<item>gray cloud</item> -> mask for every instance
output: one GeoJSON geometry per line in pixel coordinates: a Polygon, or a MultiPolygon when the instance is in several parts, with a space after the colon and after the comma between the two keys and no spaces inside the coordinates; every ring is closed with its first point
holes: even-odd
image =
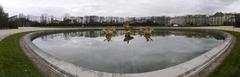
{"type": "Polygon", "coordinates": [[[0,0],[0,4],[4,7],[5,11],[9,12],[10,15],[14,15],[20,13],[35,15],[39,15],[43,13],[56,16],[61,16],[65,14],[66,13],[77,16],[91,15],[112,16],[154,16],[165,15],[172,16],[176,15],[195,14],[211,14],[218,11],[229,12],[240,12],[239,10],[239,6],[240,0],[67,0],[69,1],[63,0],[37,0],[39,1],[33,0],[0,0]]]}
{"type": "Polygon", "coordinates": [[[196,7],[195,10],[196,12],[201,13],[213,13],[217,11],[224,11],[226,8],[227,7],[231,5],[237,1],[239,0],[201,0],[198,5],[194,6],[196,7]]]}

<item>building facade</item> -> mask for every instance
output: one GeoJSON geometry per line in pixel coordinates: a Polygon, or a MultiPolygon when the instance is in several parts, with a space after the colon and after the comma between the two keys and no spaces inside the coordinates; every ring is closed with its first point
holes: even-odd
{"type": "Polygon", "coordinates": [[[185,25],[188,26],[207,26],[208,24],[208,16],[204,15],[189,15],[185,16],[185,25]]]}
{"type": "Polygon", "coordinates": [[[186,17],[184,16],[175,16],[177,17],[172,17],[169,22],[170,25],[173,26],[184,26],[186,23],[186,17]]]}
{"type": "Polygon", "coordinates": [[[214,26],[222,26],[223,25],[228,26],[232,26],[236,24],[237,22],[237,20],[236,19],[238,14],[236,13],[225,13],[217,12],[217,13],[211,16],[209,16],[209,25],[214,26]]]}

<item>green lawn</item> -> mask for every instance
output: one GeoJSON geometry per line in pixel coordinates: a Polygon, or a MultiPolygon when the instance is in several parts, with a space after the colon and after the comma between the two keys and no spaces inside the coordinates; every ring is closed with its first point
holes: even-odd
{"type": "Polygon", "coordinates": [[[240,33],[238,32],[228,32],[232,34],[236,37],[237,40],[234,47],[228,56],[224,59],[223,63],[219,65],[209,77],[240,77],[240,33]]]}
{"type": "Polygon", "coordinates": [[[22,51],[19,44],[19,40],[25,33],[19,33],[7,37],[0,41],[0,77],[43,77],[41,73],[35,68],[30,59],[27,58],[27,57],[22,51]]]}

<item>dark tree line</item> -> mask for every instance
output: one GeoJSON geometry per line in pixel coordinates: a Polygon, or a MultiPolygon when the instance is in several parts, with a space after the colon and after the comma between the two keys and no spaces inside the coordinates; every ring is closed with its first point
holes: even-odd
{"type": "Polygon", "coordinates": [[[111,19],[108,21],[104,21],[100,22],[95,19],[96,18],[103,18],[105,17],[93,16],[89,16],[90,18],[88,20],[80,22],[75,19],[64,18],[63,20],[57,20],[53,19],[49,20],[49,19],[47,20],[44,16],[40,18],[44,18],[39,21],[34,21],[30,20],[27,16],[21,15],[23,16],[19,15],[12,16],[8,18],[8,14],[4,12],[3,8],[0,5],[0,27],[3,28],[10,28],[25,27],[29,26],[38,27],[63,27],[61,26],[70,27],[91,27],[108,26],[121,26],[125,23],[128,23],[133,26],[164,26],[168,25],[165,23],[167,22],[156,22],[157,19],[159,21],[159,19],[166,21],[170,20],[165,18],[169,18],[167,17],[150,17],[147,19],[138,19],[134,17],[132,17],[132,19],[133,20],[122,22],[119,21],[121,20],[111,19]],[[91,18],[92,17],[94,18],[91,18]]]}
{"type": "Polygon", "coordinates": [[[8,23],[8,14],[4,12],[3,8],[0,6],[0,27],[3,28],[7,27],[8,23]]]}
{"type": "Polygon", "coordinates": [[[15,21],[10,21],[9,17],[8,19],[8,14],[4,12],[3,8],[0,6],[0,29],[11,28],[17,28],[17,24],[15,24],[15,21]]]}
{"type": "Polygon", "coordinates": [[[237,14],[235,20],[236,18],[235,22],[236,20],[235,27],[240,27],[240,14],[237,14]]]}
{"type": "Polygon", "coordinates": [[[61,21],[57,20],[52,20],[49,22],[43,21],[45,22],[31,22],[31,26],[46,27],[52,27],[50,26],[54,27],[61,26],[76,27],[94,27],[109,26],[121,26],[125,23],[129,23],[132,26],[163,26],[167,25],[166,23],[162,22],[158,23],[160,22],[155,22],[152,20],[146,20],[143,22],[141,22],[134,20],[129,21],[121,22],[117,20],[113,21],[115,20],[111,20],[107,22],[106,21],[102,22],[104,21],[96,21],[95,19],[91,19],[88,21],[82,21],[80,22],[74,19],[71,19],[65,18],[61,21]]]}

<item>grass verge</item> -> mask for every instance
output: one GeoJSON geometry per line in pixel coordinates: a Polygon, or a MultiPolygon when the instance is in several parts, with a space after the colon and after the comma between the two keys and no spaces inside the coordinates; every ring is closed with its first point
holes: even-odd
{"type": "Polygon", "coordinates": [[[19,42],[19,40],[22,36],[26,34],[28,32],[24,32],[22,33],[18,33],[7,37],[0,41],[0,77],[43,77],[41,73],[35,68],[31,60],[29,59],[28,58],[21,49],[19,42]]]}
{"type": "Polygon", "coordinates": [[[209,77],[240,77],[240,33],[238,32],[226,31],[228,32],[235,36],[237,41],[236,42],[233,49],[232,50],[229,55],[226,56],[226,57],[220,65],[211,73],[209,77]]]}

